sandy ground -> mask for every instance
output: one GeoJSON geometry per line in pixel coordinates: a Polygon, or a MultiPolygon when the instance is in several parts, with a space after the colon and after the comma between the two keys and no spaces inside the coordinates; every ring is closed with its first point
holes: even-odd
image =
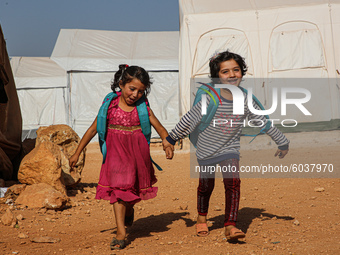
{"type": "MultiPolygon", "coordinates": [[[[249,145],[247,140],[242,140],[241,165],[246,166],[270,164],[274,166],[297,164],[322,164],[333,165],[335,178],[320,178],[316,175],[310,178],[278,178],[266,178],[265,174],[257,178],[242,178],[238,225],[246,234],[246,238],[236,243],[227,242],[224,235],[223,223],[224,215],[224,189],[221,179],[216,179],[215,189],[212,196],[208,215],[210,235],[204,238],[195,236],[196,204],[196,192],[198,180],[190,177],[190,156],[188,144],[185,142],[182,150],[177,149],[173,161],[166,160],[159,143],[153,144],[151,148],[153,159],[165,169],[157,173],[159,192],[156,198],[136,204],[135,222],[128,230],[128,244],[125,250],[117,251],[110,251],[109,244],[115,233],[114,217],[109,202],[94,200],[95,190],[100,171],[101,157],[97,143],[91,143],[88,147],[86,162],[81,183],[75,188],[69,191],[71,206],[61,211],[48,211],[44,210],[12,208],[15,215],[21,214],[23,218],[15,228],[0,224],[0,254],[182,254],[340,254],[340,205],[340,181],[339,177],[340,167],[340,131],[323,132],[286,134],[291,141],[291,149],[285,159],[280,160],[274,157],[275,147],[266,136],[260,137],[249,145]],[[32,238],[46,236],[61,239],[56,243],[31,243],[32,238]],[[23,233],[26,238],[19,238],[23,233]]],[[[0,210],[0,217],[9,206],[2,203],[0,210]]]]}

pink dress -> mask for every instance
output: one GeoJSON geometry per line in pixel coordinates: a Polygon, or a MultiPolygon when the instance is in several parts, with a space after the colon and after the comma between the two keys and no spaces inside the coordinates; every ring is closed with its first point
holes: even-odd
{"type": "Polygon", "coordinates": [[[147,141],[140,128],[140,123],[136,106],[131,112],[124,112],[118,105],[119,97],[113,99],[108,111],[108,123],[106,143],[107,148],[106,163],[102,164],[99,181],[97,188],[96,199],[102,199],[109,200],[112,204],[120,200],[133,204],[143,200],[154,198],[157,194],[158,187],[152,187],[153,184],[157,182],[150,156],[150,150],[147,141]]]}

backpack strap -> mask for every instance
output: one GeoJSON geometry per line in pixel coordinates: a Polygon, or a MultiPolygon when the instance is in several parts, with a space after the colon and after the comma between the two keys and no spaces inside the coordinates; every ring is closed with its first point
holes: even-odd
{"type": "MultiPolygon", "coordinates": [[[[270,120],[268,115],[265,115],[267,122],[265,126],[261,129],[259,133],[255,135],[243,134],[241,135],[245,136],[249,136],[254,138],[248,143],[250,143],[259,135],[264,134],[270,129],[272,124],[270,120]]],[[[265,110],[265,109],[261,103],[256,97],[253,93],[252,97],[255,102],[260,108],[261,110],[265,110]]],[[[240,89],[248,95],[248,91],[244,88],[239,86],[240,89]]]]}
{"type": "MultiPolygon", "coordinates": [[[[199,129],[200,131],[204,131],[209,125],[214,117],[218,107],[218,101],[222,104],[220,97],[220,89],[218,88],[213,88],[211,84],[199,83],[203,85],[197,90],[201,92],[200,93],[198,92],[199,101],[201,101],[201,98],[202,94],[209,94],[211,98],[207,110],[207,114],[202,116],[202,119],[200,124],[199,125],[199,129]]],[[[196,96],[195,99],[196,101],[196,96]]]]}
{"type": "Polygon", "coordinates": [[[98,133],[100,149],[103,155],[103,163],[105,163],[106,155],[107,151],[105,137],[106,137],[107,127],[106,129],[107,116],[108,108],[113,98],[117,97],[116,93],[110,92],[104,99],[102,105],[99,110],[97,117],[97,133],[98,133]]]}
{"type": "Polygon", "coordinates": [[[151,134],[151,126],[149,116],[149,114],[146,103],[146,99],[144,95],[136,102],[136,104],[137,110],[141,126],[143,134],[147,140],[148,144],[150,144],[151,134]]]}
{"type": "MultiPolygon", "coordinates": [[[[149,114],[146,103],[146,99],[144,95],[136,102],[136,104],[137,110],[141,126],[142,130],[143,133],[148,143],[148,145],[150,145],[151,135],[151,125],[149,117],[149,114]]],[[[162,169],[158,164],[154,162],[152,158],[151,159],[152,162],[160,172],[162,169]]]]}
{"type": "Polygon", "coordinates": [[[198,89],[196,94],[195,97],[193,105],[194,106],[199,102],[200,102],[203,94],[207,94],[210,95],[211,99],[208,106],[207,110],[207,114],[202,116],[202,118],[200,122],[189,136],[189,138],[192,144],[193,144],[195,148],[197,143],[198,137],[198,135],[202,132],[208,127],[212,120],[215,114],[218,107],[218,100],[221,104],[222,103],[220,97],[220,89],[218,88],[213,88],[211,83],[207,84],[205,83],[199,82],[201,85],[198,89]]]}

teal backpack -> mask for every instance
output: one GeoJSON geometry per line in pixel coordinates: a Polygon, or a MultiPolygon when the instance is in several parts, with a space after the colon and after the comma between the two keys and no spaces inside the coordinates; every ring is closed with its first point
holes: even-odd
{"type": "MultiPolygon", "coordinates": [[[[103,155],[103,164],[105,161],[107,152],[106,141],[105,141],[107,129],[107,114],[109,106],[112,100],[118,96],[115,92],[110,92],[104,99],[102,105],[99,110],[97,117],[97,131],[99,139],[99,143],[101,151],[103,155]]],[[[142,131],[147,141],[150,145],[151,133],[151,127],[148,110],[146,104],[146,97],[143,95],[136,103],[137,110],[141,126],[142,131]]],[[[158,170],[162,171],[162,168],[151,159],[152,163],[155,165],[158,170]]]]}
{"type": "MultiPolygon", "coordinates": [[[[217,110],[218,106],[217,101],[220,101],[221,104],[220,95],[220,88],[212,88],[212,85],[199,82],[202,86],[197,90],[194,101],[193,106],[200,102],[202,94],[209,94],[211,98],[207,110],[207,114],[202,116],[202,118],[200,122],[189,136],[191,143],[196,147],[197,145],[198,135],[206,129],[209,125],[213,119],[217,110]],[[213,90],[217,91],[218,96],[212,91],[213,90]]],[[[248,143],[251,143],[258,135],[266,133],[271,127],[271,122],[267,121],[265,127],[261,129],[259,133],[255,135],[245,134],[240,134],[243,136],[249,136],[254,138],[248,143]]],[[[259,100],[253,95],[254,100],[261,110],[265,110],[259,100]]],[[[247,90],[241,87],[239,87],[242,91],[248,94],[247,90]]],[[[265,114],[266,119],[268,120],[269,116],[265,114]]]]}

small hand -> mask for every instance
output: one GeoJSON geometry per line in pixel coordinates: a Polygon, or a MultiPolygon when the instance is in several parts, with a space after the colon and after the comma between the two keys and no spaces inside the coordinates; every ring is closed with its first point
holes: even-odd
{"type": "Polygon", "coordinates": [[[174,150],[174,145],[170,144],[166,139],[165,137],[162,142],[164,152],[166,149],[166,148],[170,147],[173,152],[174,150]]]}
{"type": "Polygon", "coordinates": [[[71,168],[72,169],[76,164],[78,160],[79,156],[78,157],[75,153],[74,156],[73,154],[69,160],[69,165],[71,168]]]}
{"type": "Polygon", "coordinates": [[[284,158],[288,153],[288,150],[282,150],[278,149],[275,154],[274,156],[277,157],[275,156],[279,156],[280,159],[284,158]]]}
{"type": "Polygon", "coordinates": [[[174,154],[174,152],[171,147],[167,147],[165,150],[166,156],[166,158],[171,160],[173,158],[174,154]]]}

